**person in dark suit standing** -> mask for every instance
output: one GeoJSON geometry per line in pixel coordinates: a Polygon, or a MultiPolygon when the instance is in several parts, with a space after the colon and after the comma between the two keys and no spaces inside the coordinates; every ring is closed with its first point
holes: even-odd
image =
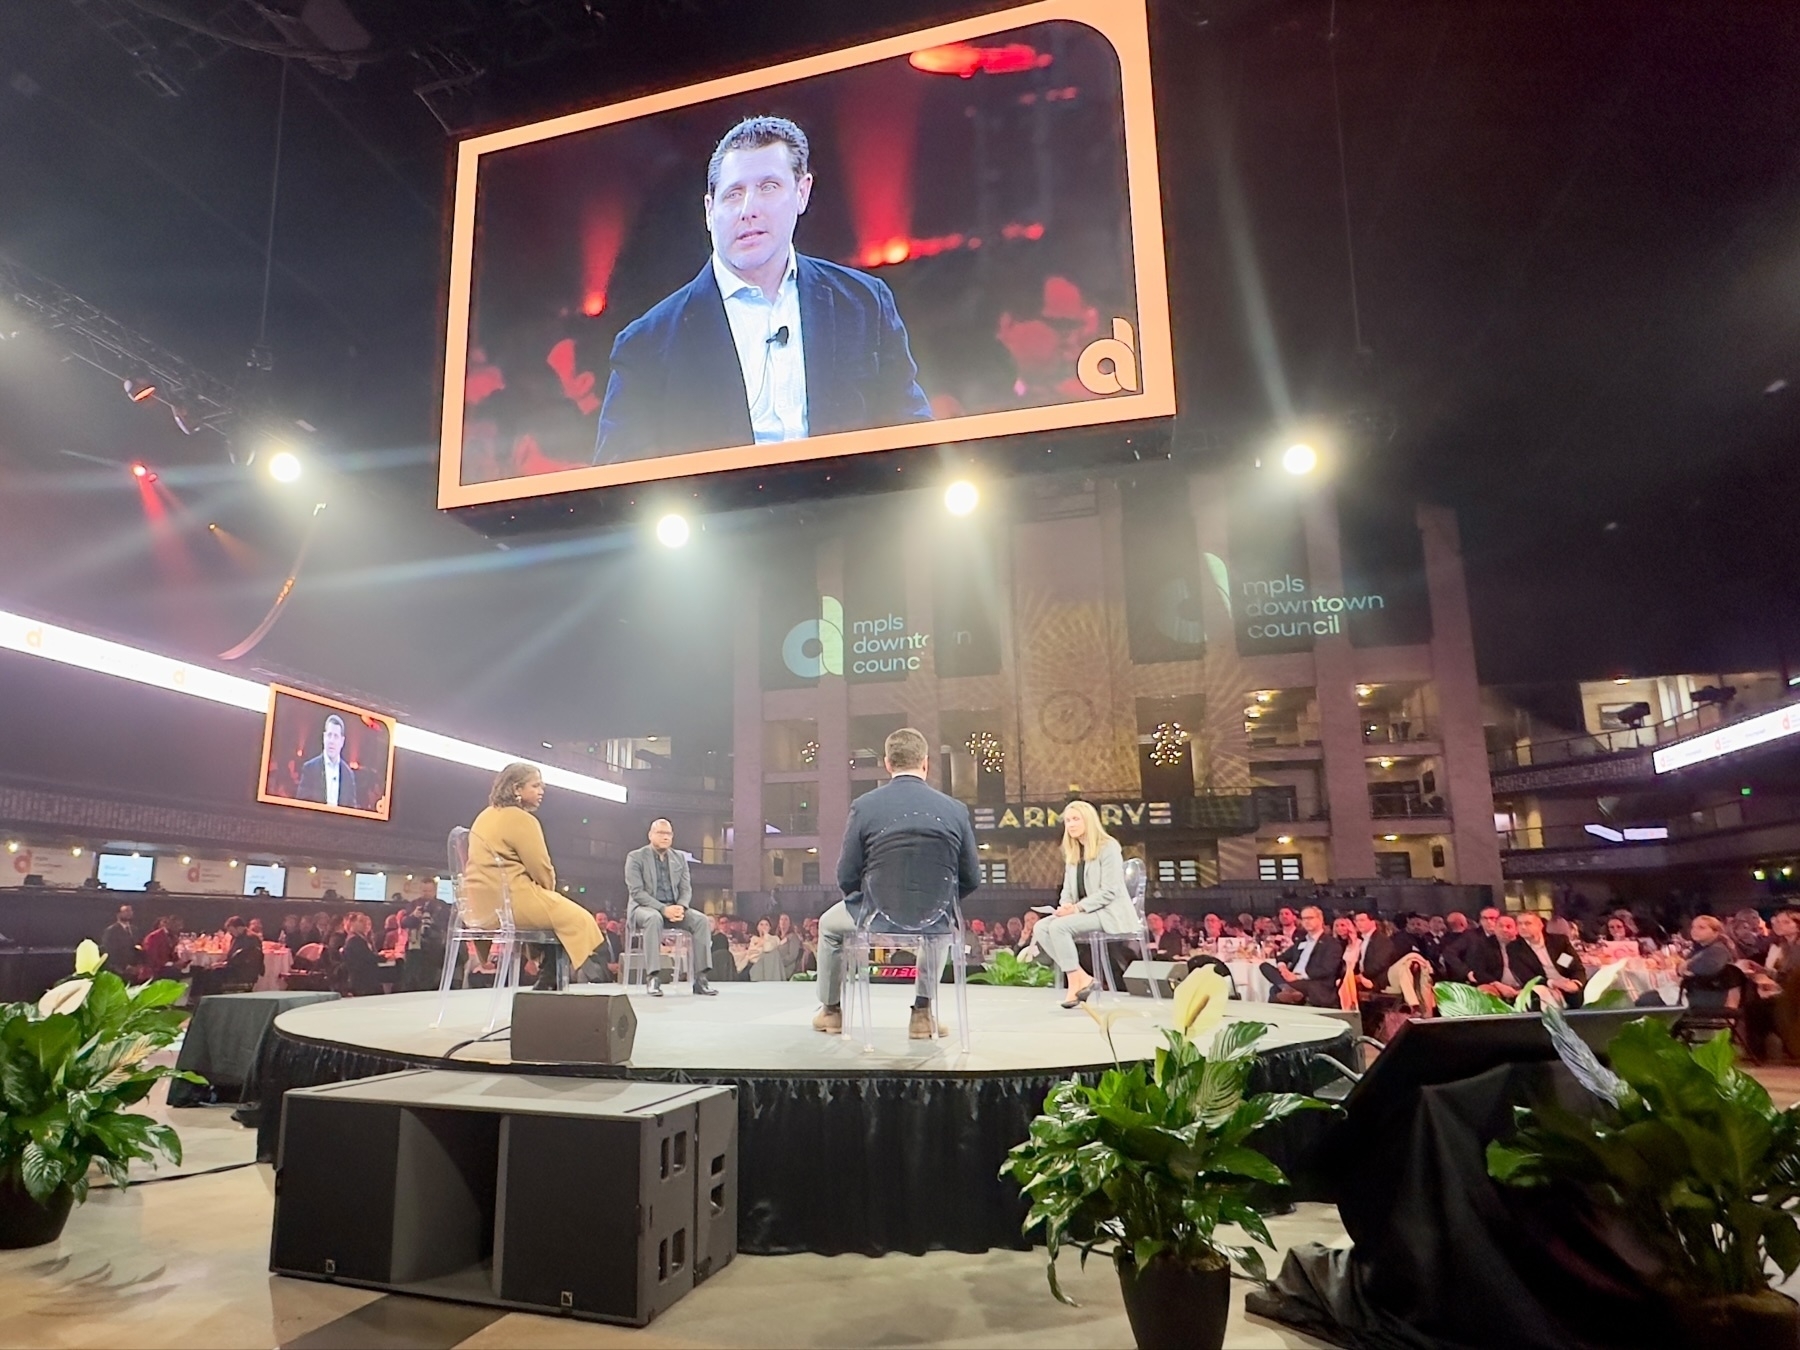
{"type": "Polygon", "coordinates": [[[326,718],[323,731],[322,754],[306,761],[302,767],[298,794],[300,800],[361,810],[355,771],[341,759],[346,739],[346,727],[342,718],[335,713],[326,718]]]}
{"type": "MultiPolygon", "coordinates": [[[[843,946],[873,899],[885,914],[901,923],[922,922],[947,905],[952,884],[960,901],[979,886],[979,856],[968,807],[931,787],[926,780],[930,749],[922,732],[904,727],[887,736],[883,757],[892,781],[856,799],[851,808],[838,869],[838,883],[845,897],[820,917],[818,956],[821,1009],[812,1022],[815,1030],[834,1034],[842,1031],[843,946]]],[[[910,1039],[933,1038],[931,1007],[939,972],[923,959],[918,964],[914,1003],[909,1022],[910,1039]]],[[[936,1022],[936,1035],[948,1035],[947,1025],[936,1022]]]]}
{"type": "Polygon", "coordinates": [[[1290,1004],[1307,1004],[1319,1007],[1338,1007],[1338,987],[1344,968],[1344,946],[1328,932],[1323,912],[1317,905],[1307,905],[1299,911],[1300,926],[1293,945],[1275,962],[1262,964],[1261,971],[1271,984],[1273,1001],[1290,1004]]]}
{"type": "Polygon", "coordinates": [[[798,125],[782,117],[748,117],[725,134],[710,159],[704,207],[713,253],[694,279],[626,326],[614,343],[594,455],[595,464],[780,441],[929,420],[931,408],[919,384],[904,325],[887,284],[868,274],[794,251],[793,234],[813,189],[808,138],[798,125]]]}
{"type": "Polygon", "coordinates": [[[135,914],[131,905],[121,905],[118,910],[113,923],[103,930],[99,944],[105,956],[108,969],[130,983],[142,956],[134,924],[135,914]]]}

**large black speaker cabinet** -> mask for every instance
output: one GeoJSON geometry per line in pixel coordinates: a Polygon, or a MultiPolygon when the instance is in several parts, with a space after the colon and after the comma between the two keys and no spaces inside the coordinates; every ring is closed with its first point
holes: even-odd
{"type": "Polygon", "coordinates": [[[1166,998],[1188,973],[1186,962],[1154,960],[1148,962],[1138,959],[1130,962],[1124,972],[1125,989],[1129,994],[1148,997],[1151,992],[1151,981],[1155,982],[1157,992],[1166,998]]]}
{"type": "Polygon", "coordinates": [[[541,1063],[584,1063],[614,1065],[630,1062],[638,1022],[629,998],[623,993],[598,991],[595,986],[578,986],[562,992],[519,991],[513,997],[510,1050],[514,1062],[541,1063]]]}
{"type": "Polygon", "coordinates": [[[736,1250],[736,1100],[731,1088],[473,1072],[413,1071],[286,1093],[270,1263],[271,1271],[421,1295],[642,1326],[732,1259],[736,1250]]]}

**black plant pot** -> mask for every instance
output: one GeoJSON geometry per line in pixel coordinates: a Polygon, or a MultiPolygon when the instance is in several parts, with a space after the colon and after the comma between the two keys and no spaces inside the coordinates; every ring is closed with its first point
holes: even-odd
{"type": "Polygon", "coordinates": [[[1155,1259],[1141,1269],[1123,1255],[1115,1264],[1127,1313],[1138,1350],[1222,1350],[1231,1300],[1230,1267],[1222,1262],[1215,1268],[1199,1267],[1164,1258],[1155,1259]]]}
{"type": "Polygon", "coordinates": [[[61,1187],[46,1200],[41,1202],[33,1198],[15,1175],[0,1176],[0,1249],[15,1249],[39,1246],[55,1241],[60,1235],[73,1207],[73,1192],[68,1186],[61,1187]]]}

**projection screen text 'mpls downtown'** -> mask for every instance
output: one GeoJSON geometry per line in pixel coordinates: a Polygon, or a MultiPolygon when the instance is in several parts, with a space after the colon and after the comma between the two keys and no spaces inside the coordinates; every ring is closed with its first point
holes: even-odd
{"type": "Polygon", "coordinates": [[[1143,0],[1049,0],[985,17],[472,139],[458,148],[439,502],[445,508],[905,448],[1165,417],[1176,409],[1143,0]]]}

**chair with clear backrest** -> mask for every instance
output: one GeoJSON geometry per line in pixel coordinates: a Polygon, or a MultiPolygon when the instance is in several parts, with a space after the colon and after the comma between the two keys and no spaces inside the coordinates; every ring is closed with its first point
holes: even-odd
{"type": "MultiPolygon", "coordinates": [[[[646,947],[646,930],[631,923],[629,913],[624,928],[625,943],[620,960],[619,983],[628,988],[633,982],[634,969],[639,983],[648,984],[651,968],[651,959],[646,947]]],[[[688,930],[664,928],[662,942],[669,945],[672,968],[672,977],[676,983],[690,982],[693,966],[692,935],[688,930]]],[[[656,954],[659,969],[662,952],[656,954]]]]}
{"type": "Polygon", "coordinates": [[[459,958],[466,942],[488,941],[494,976],[484,1034],[493,1030],[499,1019],[507,991],[518,987],[526,942],[552,944],[558,965],[559,985],[563,982],[565,955],[554,930],[517,929],[512,915],[510,890],[503,867],[499,870],[500,902],[497,919],[491,923],[478,922],[467,913],[466,877],[469,867],[469,828],[458,826],[449,833],[448,860],[454,896],[445,946],[445,956],[434,1028],[441,1026],[459,958]]]}
{"type": "MultiPolygon", "coordinates": [[[[877,949],[914,951],[919,969],[934,972],[934,994],[938,992],[946,956],[952,957],[957,1011],[956,1029],[962,1054],[968,1054],[970,1041],[967,993],[967,941],[959,903],[958,869],[954,847],[947,849],[939,839],[914,839],[881,863],[872,861],[863,874],[863,914],[844,944],[844,1035],[849,1038],[860,1025],[864,1053],[873,1053],[872,954],[877,949]],[[902,912],[892,915],[884,906],[884,898],[902,912]]],[[[936,1039],[940,999],[933,997],[931,1004],[932,1030],[936,1039]]]]}
{"type": "Polygon", "coordinates": [[[1156,978],[1148,968],[1156,953],[1150,944],[1145,913],[1145,899],[1147,880],[1145,864],[1140,858],[1130,858],[1124,863],[1125,883],[1136,914],[1137,928],[1135,932],[1109,932],[1097,930],[1086,935],[1095,979],[1099,990],[1105,993],[1120,993],[1109,954],[1112,943],[1136,943],[1139,956],[1146,966],[1147,983],[1153,1000],[1160,1002],[1161,995],[1156,978]]]}

